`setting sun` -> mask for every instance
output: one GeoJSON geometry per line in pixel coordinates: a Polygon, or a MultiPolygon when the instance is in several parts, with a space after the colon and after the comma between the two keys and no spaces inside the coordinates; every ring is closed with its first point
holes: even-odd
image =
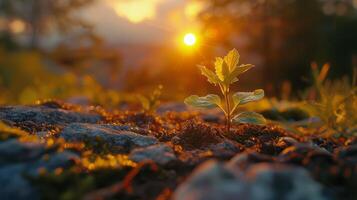
{"type": "Polygon", "coordinates": [[[189,33],[185,34],[185,35],[183,39],[183,42],[186,44],[184,45],[191,46],[195,45],[196,41],[196,36],[192,33],[189,33]]]}

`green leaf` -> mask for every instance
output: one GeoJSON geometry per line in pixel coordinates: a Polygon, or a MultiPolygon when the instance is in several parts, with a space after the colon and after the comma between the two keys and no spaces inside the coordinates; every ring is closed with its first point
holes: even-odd
{"type": "Polygon", "coordinates": [[[237,67],[234,68],[232,72],[231,71],[225,80],[226,85],[227,84],[231,84],[239,80],[237,77],[239,75],[247,71],[251,68],[254,67],[254,66],[250,64],[245,64],[247,65],[241,65],[237,67]]]}
{"type": "Polygon", "coordinates": [[[232,120],[235,123],[246,123],[251,124],[262,125],[266,124],[266,120],[262,115],[255,112],[243,112],[235,116],[232,120]]]}
{"type": "Polygon", "coordinates": [[[200,108],[210,108],[221,107],[221,100],[219,96],[218,95],[210,94],[209,95],[202,97],[196,96],[198,95],[193,95],[188,97],[184,100],[185,104],[195,107],[200,108]]]}
{"type": "Polygon", "coordinates": [[[217,57],[215,62],[215,66],[216,74],[220,81],[223,81],[227,78],[225,78],[229,73],[229,69],[227,65],[224,60],[220,57],[217,57]]]}
{"type": "Polygon", "coordinates": [[[244,65],[239,65],[241,66],[236,67],[232,73],[234,76],[237,76],[244,73],[253,67],[254,67],[254,65],[248,64],[242,64],[244,65]]]}
{"type": "Polygon", "coordinates": [[[258,89],[253,92],[238,92],[232,95],[233,101],[235,106],[240,105],[242,105],[250,102],[259,100],[263,98],[264,96],[264,90],[260,89],[258,89]]]}
{"type": "Polygon", "coordinates": [[[224,58],[224,60],[228,66],[230,72],[232,72],[237,66],[239,62],[240,58],[240,56],[237,50],[235,49],[231,50],[224,58]]]}
{"type": "Polygon", "coordinates": [[[220,80],[214,72],[208,69],[204,66],[198,66],[201,71],[202,75],[206,76],[209,82],[215,85],[219,83],[220,81],[220,80]]]}

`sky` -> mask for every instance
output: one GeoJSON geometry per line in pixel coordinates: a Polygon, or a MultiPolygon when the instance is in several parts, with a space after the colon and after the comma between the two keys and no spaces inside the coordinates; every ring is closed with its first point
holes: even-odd
{"type": "Polygon", "coordinates": [[[93,24],[95,28],[95,32],[104,37],[109,42],[112,44],[132,44],[139,43],[156,44],[165,43],[169,40],[172,40],[187,32],[191,32],[196,30],[198,25],[196,18],[197,14],[202,7],[202,3],[186,0],[101,0],[84,9],[82,14],[89,22],[93,24]]]}

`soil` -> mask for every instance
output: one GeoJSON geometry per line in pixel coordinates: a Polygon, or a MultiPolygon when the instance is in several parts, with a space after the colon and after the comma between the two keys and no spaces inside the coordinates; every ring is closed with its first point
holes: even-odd
{"type": "MultiPolygon", "coordinates": [[[[191,175],[193,170],[206,161],[212,159],[227,162],[239,154],[249,154],[249,162],[246,167],[259,163],[276,163],[299,166],[307,170],[310,174],[324,189],[325,193],[333,199],[352,199],[356,197],[357,177],[357,153],[356,138],[326,138],[315,135],[298,135],[273,124],[262,126],[245,124],[233,125],[230,133],[226,133],[223,122],[205,122],[199,114],[190,112],[167,112],[161,115],[130,111],[122,111],[110,112],[97,107],[82,108],[57,102],[47,102],[43,104],[34,106],[50,109],[87,113],[100,116],[100,120],[88,122],[93,124],[119,126],[137,134],[156,138],[159,144],[164,144],[170,147],[177,159],[161,165],[154,162],[147,162],[100,167],[94,163],[92,168],[84,164],[85,159],[93,160],[97,157],[118,155],[103,144],[90,145],[90,141],[74,142],[68,142],[61,139],[61,132],[69,123],[35,123],[31,117],[22,121],[18,121],[4,117],[0,120],[9,126],[18,128],[24,131],[30,136],[37,136],[32,140],[50,142],[55,144],[54,151],[67,151],[75,152],[79,157],[78,161],[69,167],[41,173],[37,176],[27,176],[26,180],[30,182],[30,186],[39,192],[39,199],[94,199],[98,198],[111,199],[171,199],[178,186],[186,181],[191,175]],[[45,135],[39,135],[42,131],[45,135]]],[[[2,131],[2,135],[11,135],[1,137],[2,142],[15,138],[28,137],[23,135],[19,136],[2,131]]],[[[120,154],[124,159],[123,163],[132,163],[125,160],[129,154],[120,154]]]]}

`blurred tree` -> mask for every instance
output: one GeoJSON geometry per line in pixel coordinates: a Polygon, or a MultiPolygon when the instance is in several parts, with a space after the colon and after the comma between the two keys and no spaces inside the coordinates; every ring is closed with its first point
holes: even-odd
{"type": "MultiPolygon", "coordinates": [[[[68,38],[66,42],[59,44],[52,52],[48,54],[49,58],[56,61],[59,66],[69,69],[78,75],[85,74],[85,72],[91,71],[90,68],[100,68],[100,71],[107,69],[105,76],[105,84],[112,87],[116,85],[118,81],[117,79],[121,69],[122,60],[120,55],[115,49],[107,47],[102,39],[95,34],[89,33],[84,35],[82,34],[68,38]],[[77,44],[74,47],[73,43],[77,44]]],[[[99,75],[98,69],[94,72],[93,76],[99,75]]]]}
{"type": "Polygon", "coordinates": [[[87,5],[95,0],[0,0],[0,17],[4,20],[10,22],[10,31],[20,32],[21,31],[25,31],[30,35],[29,46],[32,48],[38,48],[38,40],[41,35],[54,30],[58,32],[68,32],[73,26],[87,28],[91,26],[73,12],[86,5],[87,5]]]}
{"type": "Polygon", "coordinates": [[[119,93],[113,90],[109,90],[101,85],[115,87],[121,67],[121,58],[116,50],[105,45],[101,38],[94,34],[90,25],[77,13],[80,9],[96,0],[0,0],[0,88],[2,92],[0,96],[0,103],[32,103],[38,99],[55,98],[64,99],[83,96],[93,103],[109,105],[117,105],[120,99],[119,93]],[[61,35],[61,40],[52,48],[41,48],[39,39],[47,34],[61,35]]]}
{"type": "Polygon", "coordinates": [[[222,44],[226,48],[238,47],[243,52],[249,53],[262,61],[261,65],[264,73],[265,83],[270,83],[275,85],[282,80],[287,79],[291,80],[294,88],[300,88],[302,85],[302,77],[306,75],[309,69],[310,62],[315,61],[325,62],[328,61],[332,63],[332,70],[335,76],[352,72],[352,57],[357,53],[357,20],[356,1],[352,0],[288,0],[284,1],[274,0],[210,0],[205,10],[200,14],[200,18],[203,23],[205,36],[208,43],[215,44],[222,44]]]}

